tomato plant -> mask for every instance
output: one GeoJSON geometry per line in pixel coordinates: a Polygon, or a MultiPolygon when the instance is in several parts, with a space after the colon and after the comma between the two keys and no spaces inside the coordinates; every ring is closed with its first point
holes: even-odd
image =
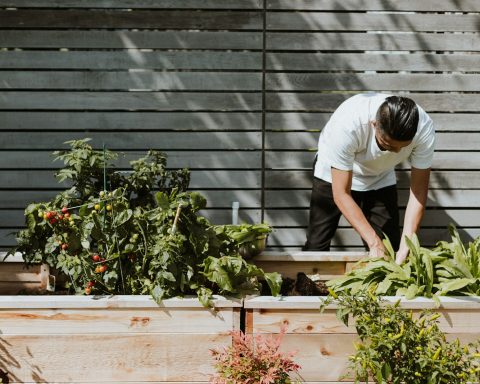
{"type": "Polygon", "coordinates": [[[206,199],[198,193],[187,191],[190,177],[188,170],[166,170],[166,155],[152,150],[144,157],[131,162],[132,172],[128,174],[116,172],[111,162],[117,158],[116,153],[94,150],[86,140],[70,141],[71,149],[54,153],[66,166],[57,173],[58,180],[70,182],[70,188],[62,192],[50,201],[31,204],[25,210],[26,228],[17,234],[18,246],[10,252],[21,251],[26,262],[45,262],[66,276],[66,289],[81,294],[152,294],[157,301],[179,295],[196,294],[204,305],[208,305],[214,292],[238,295],[260,291],[261,279],[266,280],[273,294],[278,294],[281,282],[279,274],[268,274],[244,261],[238,254],[239,243],[224,231],[220,231],[198,212],[206,206],[206,199]],[[178,212],[178,222],[173,231],[173,223],[178,212]],[[109,181],[109,190],[105,190],[104,179],[109,181]]]}

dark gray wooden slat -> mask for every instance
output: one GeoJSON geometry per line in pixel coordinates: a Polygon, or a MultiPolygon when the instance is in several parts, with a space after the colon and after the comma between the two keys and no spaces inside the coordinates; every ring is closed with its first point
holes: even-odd
{"type": "Polygon", "coordinates": [[[227,111],[248,111],[261,110],[261,95],[252,93],[186,93],[178,92],[174,93],[164,92],[53,92],[5,91],[0,93],[0,110],[11,109],[60,110],[127,110],[131,111],[140,110],[172,111],[179,110],[199,111],[204,110],[227,111]]]}
{"type": "Polygon", "coordinates": [[[156,9],[166,9],[170,8],[183,9],[254,9],[258,9],[263,7],[261,0],[203,0],[200,2],[196,0],[99,0],[8,0],[0,0],[0,7],[27,8],[118,8],[139,9],[143,8],[156,9]]]}
{"type": "Polygon", "coordinates": [[[269,52],[266,56],[267,69],[279,71],[282,70],[307,70],[318,71],[325,70],[332,71],[349,70],[362,71],[366,70],[371,71],[425,71],[429,72],[436,71],[451,71],[455,72],[474,71],[478,71],[480,66],[476,54],[466,53],[444,54],[425,53],[421,52],[416,53],[404,52],[400,54],[358,53],[323,53],[269,52]]]}
{"type": "Polygon", "coordinates": [[[339,11],[425,11],[441,12],[446,11],[471,12],[476,12],[480,11],[480,4],[474,0],[462,0],[461,2],[452,0],[424,0],[420,1],[414,0],[344,0],[340,1],[336,0],[325,0],[321,1],[311,0],[267,0],[267,9],[272,10],[309,10],[328,11],[328,10],[339,11]]]}
{"type": "MultiPolygon", "coordinates": [[[[213,169],[239,169],[243,168],[247,170],[261,168],[261,151],[185,151],[169,151],[164,151],[168,156],[166,165],[170,168],[179,168],[200,169],[204,168],[213,169]]],[[[50,151],[37,151],[28,149],[28,151],[1,151],[1,157],[0,168],[5,169],[55,169],[63,166],[63,162],[55,161],[50,151]]],[[[146,150],[144,151],[131,151],[120,153],[118,158],[115,162],[115,167],[130,169],[130,161],[138,159],[146,155],[146,150]]]]}
{"type": "MultiPolygon", "coordinates": [[[[113,135],[109,132],[89,132],[87,136],[92,139],[91,145],[100,149],[103,142],[110,150],[143,150],[147,148],[160,150],[187,149],[197,150],[201,149],[224,150],[244,150],[261,149],[261,132],[192,132],[184,131],[182,132],[118,132],[113,135]]],[[[64,143],[68,140],[76,140],[85,138],[85,133],[79,132],[32,132],[27,135],[14,132],[4,132],[2,136],[1,149],[11,150],[16,149],[36,149],[41,150],[66,149],[70,146],[64,143]]]]}
{"type": "MultiPolygon", "coordinates": [[[[278,228],[269,235],[268,242],[268,246],[301,246],[305,241],[305,229],[285,228],[278,228]]],[[[434,246],[438,241],[443,240],[450,241],[451,239],[447,228],[442,229],[420,229],[418,235],[422,246],[434,246]]],[[[332,244],[336,246],[362,246],[361,237],[352,229],[340,228],[337,232],[332,244]]],[[[460,228],[459,230],[461,237],[464,242],[471,241],[480,235],[480,229],[476,228],[460,228]]]]}
{"type": "Polygon", "coordinates": [[[262,78],[260,73],[225,73],[197,72],[193,73],[175,72],[117,72],[95,71],[0,71],[0,89],[19,89],[64,90],[132,90],[153,91],[172,90],[219,91],[223,90],[234,91],[243,91],[262,90],[262,78]]]}
{"type": "Polygon", "coordinates": [[[354,73],[350,74],[286,73],[268,73],[266,76],[266,90],[289,91],[322,91],[326,90],[365,91],[464,91],[477,91],[480,87],[480,77],[476,74],[395,74],[386,74],[380,73],[370,74],[354,73]]]}
{"type": "MultiPolygon", "coordinates": [[[[283,229],[277,229],[269,236],[268,243],[269,247],[289,246],[287,247],[295,246],[300,247],[305,241],[305,229],[298,229],[287,228],[283,229]]],[[[331,245],[335,247],[360,247],[362,244],[360,239],[353,229],[339,228],[331,245]]],[[[444,240],[451,240],[447,229],[424,229],[419,231],[419,238],[423,246],[433,246],[437,241],[444,240]]],[[[14,246],[15,242],[14,236],[7,236],[15,229],[0,229],[0,247],[4,248],[14,246]]],[[[461,228],[459,231],[463,241],[470,241],[480,235],[480,229],[474,228],[461,228]]]]}
{"type": "MultiPolygon", "coordinates": [[[[0,30],[0,39],[3,47],[32,48],[72,48],[97,49],[101,48],[124,49],[255,49],[262,49],[262,32],[186,31],[132,31],[116,30],[108,31],[98,30],[86,31],[82,30],[76,31],[66,31],[62,30],[50,31],[44,31],[0,30]]],[[[110,60],[104,59],[106,65],[116,59],[115,52],[107,52],[113,54],[110,60]]],[[[87,59],[89,53],[85,51],[87,59]]],[[[145,51],[145,57],[149,57],[145,51]]],[[[147,65],[150,60],[146,60],[147,65]]]]}
{"type": "MultiPolygon", "coordinates": [[[[323,112],[335,110],[341,102],[354,94],[322,93],[294,93],[286,92],[284,93],[268,93],[266,97],[266,102],[267,110],[272,111],[314,111],[323,112]]],[[[480,111],[480,94],[460,94],[454,93],[450,94],[426,93],[411,93],[406,95],[414,100],[428,112],[476,112],[480,111]]]]}
{"type": "MultiPolygon", "coordinates": [[[[313,163],[316,151],[307,152],[289,151],[266,151],[266,169],[304,169],[308,170],[312,168],[313,163]]],[[[434,169],[443,169],[476,170],[479,168],[480,160],[480,154],[477,150],[473,152],[462,152],[460,157],[458,152],[436,152],[434,156],[432,167],[434,169]]],[[[411,167],[407,164],[402,164],[397,167],[399,169],[408,169],[411,167]]]]}
{"type": "Polygon", "coordinates": [[[5,130],[63,130],[67,131],[78,130],[104,130],[108,131],[127,130],[261,130],[261,113],[247,111],[239,113],[210,112],[206,113],[190,112],[80,112],[0,112],[0,131],[5,130]]]}
{"type": "MultiPolygon", "coordinates": [[[[480,208],[479,190],[430,190],[427,202],[427,207],[452,208],[471,208],[473,209],[480,208]]],[[[271,190],[266,192],[266,208],[307,208],[309,205],[311,190],[299,190],[295,191],[287,190],[281,191],[271,190]]],[[[409,192],[408,190],[399,190],[399,206],[404,207],[407,203],[409,192]]]]}
{"type": "Polygon", "coordinates": [[[366,33],[291,33],[269,32],[266,39],[266,46],[268,50],[313,50],[346,51],[471,51],[473,52],[480,51],[480,40],[477,33],[467,34],[440,34],[422,33],[406,34],[384,33],[380,34],[366,33]]]}
{"type": "MultiPolygon", "coordinates": [[[[435,170],[431,172],[429,187],[431,189],[480,189],[480,178],[477,171],[467,171],[463,170],[455,171],[443,171],[435,170]]],[[[266,171],[265,176],[265,188],[270,189],[310,189],[312,186],[312,179],[313,175],[312,170],[280,170],[276,171],[266,171]]],[[[410,172],[406,171],[396,171],[398,188],[409,188],[410,184],[410,172]]]]}
{"type": "Polygon", "coordinates": [[[72,29],[82,28],[103,29],[121,28],[128,29],[191,29],[200,30],[204,29],[215,30],[258,30],[262,29],[262,12],[240,11],[235,12],[223,11],[207,11],[187,10],[177,11],[163,10],[159,11],[147,10],[121,11],[115,10],[98,10],[94,9],[88,10],[27,10],[21,9],[16,11],[8,10],[0,10],[0,25],[4,28],[34,29],[38,28],[49,29],[61,28],[72,29]]]}
{"type": "MultiPolygon", "coordinates": [[[[315,150],[317,147],[319,132],[267,132],[266,139],[266,149],[283,150],[315,150]]],[[[480,135],[473,134],[470,132],[436,132],[435,139],[435,150],[459,150],[474,151],[480,148],[480,135]]]]}
{"type": "MultiPolygon", "coordinates": [[[[24,227],[26,224],[23,209],[11,210],[1,210],[0,228],[9,228],[24,227]]],[[[232,224],[232,214],[231,209],[206,209],[201,211],[198,213],[205,217],[213,224],[221,225],[226,224],[232,224]]],[[[239,209],[239,222],[258,223],[261,221],[261,211],[258,209],[239,209]]]]}
{"type": "MultiPolygon", "coordinates": [[[[136,69],[175,70],[196,69],[217,70],[221,69],[226,70],[239,69],[244,70],[261,70],[262,66],[261,52],[221,52],[213,51],[205,52],[177,51],[173,52],[163,51],[149,52],[131,49],[123,51],[31,51],[0,51],[0,68],[11,69],[49,69],[73,69],[106,70],[136,69]]],[[[133,72],[137,75],[146,76],[144,74],[133,72]]]]}
{"type": "MultiPolygon", "coordinates": [[[[227,171],[211,170],[204,171],[196,170],[191,170],[191,180],[189,188],[194,189],[226,189],[243,188],[247,189],[258,188],[261,186],[261,171],[253,171],[247,170],[235,171],[231,170],[227,171]]],[[[34,170],[18,170],[12,171],[3,169],[0,173],[0,185],[6,186],[10,189],[24,189],[28,188],[45,189],[52,187],[60,187],[70,185],[69,183],[63,183],[59,184],[52,171],[34,170]]]]}
{"type": "MultiPolygon", "coordinates": [[[[231,209],[232,202],[237,201],[240,203],[240,212],[245,209],[260,208],[260,190],[204,190],[199,192],[207,198],[207,204],[208,208],[216,208],[231,209]]],[[[56,183],[50,185],[51,189],[45,190],[18,190],[8,191],[0,189],[1,209],[14,209],[23,210],[29,204],[33,202],[38,203],[48,201],[55,197],[55,196],[64,189],[56,183]]],[[[240,218],[242,218],[240,213],[240,218]]],[[[2,220],[0,216],[0,221],[2,220]]]]}
{"type": "MultiPolygon", "coordinates": [[[[292,112],[280,113],[266,113],[266,130],[321,130],[328,121],[332,113],[312,113],[292,112]]],[[[447,131],[477,131],[480,124],[480,114],[450,113],[429,113],[434,122],[436,132],[447,131]]],[[[1,113],[0,120],[1,122],[1,113]]]]}
{"type": "MultiPolygon", "coordinates": [[[[427,209],[421,223],[421,227],[436,227],[442,229],[447,228],[449,224],[453,223],[458,227],[474,227],[478,226],[478,213],[476,210],[464,209],[427,209]]],[[[265,211],[265,221],[275,226],[286,227],[308,227],[309,208],[304,209],[270,209],[265,211]]],[[[342,216],[339,223],[339,227],[350,227],[350,223],[342,216]]],[[[405,210],[400,208],[400,221],[403,222],[405,210]]]]}
{"type": "Polygon", "coordinates": [[[417,14],[383,13],[379,14],[367,13],[306,12],[269,12],[267,15],[267,30],[298,30],[321,31],[410,31],[418,32],[429,31],[439,31],[443,32],[447,31],[478,32],[478,27],[480,20],[480,16],[472,14],[465,15],[449,14],[417,14]]]}

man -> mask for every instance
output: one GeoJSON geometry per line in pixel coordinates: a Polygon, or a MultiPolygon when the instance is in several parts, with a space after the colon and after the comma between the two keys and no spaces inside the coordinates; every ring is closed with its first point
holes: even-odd
{"type": "Polygon", "coordinates": [[[384,233],[388,236],[396,251],[396,263],[402,263],[408,255],[405,236],[411,237],[418,229],[424,212],[428,191],[428,184],[434,149],[435,134],[432,121],[425,111],[409,98],[375,93],[356,95],[343,102],[333,114],[320,135],[317,155],[314,170],[314,177],[310,209],[310,221],[304,250],[328,251],[342,213],[359,234],[370,252],[370,256],[383,256],[385,249],[382,240],[384,233]],[[411,165],[410,193],[405,215],[402,235],[400,236],[396,181],[394,166],[408,159],[411,165]]]}

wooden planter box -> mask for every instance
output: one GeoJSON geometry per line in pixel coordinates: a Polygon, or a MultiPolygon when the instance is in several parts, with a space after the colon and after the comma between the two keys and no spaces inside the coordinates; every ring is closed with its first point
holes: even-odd
{"type": "MultiPolygon", "coordinates": [[[[273,333],[278,333],[280,325],[284,322],[288,327],[288,331],[284,338],[282,347],[285,351],[298,350],[295,360],[302,366],[301,377],[308,383],[340,383],[339,378],[345,371],[348,361],[348,356],[354,353],[353,342],[357,339],[354,327],[346,327],[336,318],[334,305],[328,307],[324,313],[320,314],[319,309],[322,297],[313,297],[297,296],[276,298],[269,296],[261,296],[246,300],[244,304],[246,311],[246,332],[250,334],[273,333]]],[[[441,314],[440,321],[442,330],[449,334],[450,338],[458,338],[464,343],[480,339],[480,297],[442,297],[441,308],[435,309],[435,304],[432,299],[419,298],[409,301],[402,298],[401,307],[417,311],[428,308],[433,309],[441,314]]],[[[396,302],[399,297],[386,297],[388,301],[396,302]]]]}
{"type": "Polygon", "coordinates": [[[266,272],[277,272],[281,273],[283,277],[296,278],[298,272],[302,272],[308,275],[316,275],[319,281],[327,281],[334,278],[342,276],[353,268],[358,261],[366,257],[369,254],[365,252],[281,252],[269,251],[253,258],[251,261],[266,272]]]}
{"type": "Polygon", "coordinates": [[[240,315],[241,301],[215,297],[215,309],[204,309],[196,298],[168,299],[159,306],[148,296],[115,296],[107,297],[73,296],[2,296],[0,300],[0,324],[2,356],[0,368],[8,373],[10,382],[120,383],[125,382],[186,383],[206,383],[213,370],[209,349],[232,343],[228,332],[240,328],[240,315]]]}
{"type": "Polygon", "coordinates": [[[45,264],[35,264],[27,267],[24,262],[22,256],[18,253],[12,256],[7,257],[5,252],[0,252],[0,295],[13,295],[21,293],[26,293],[41,292],[47,289],[49,278],[49,267],[45,264]]]}

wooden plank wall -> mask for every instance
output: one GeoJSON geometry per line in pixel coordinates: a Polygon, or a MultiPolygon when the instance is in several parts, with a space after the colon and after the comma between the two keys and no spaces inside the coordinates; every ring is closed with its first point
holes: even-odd
{"type": "MultiPolygon", "coordinates": [[[[466,237],[480,234],[478,219],[480,178],[476,176],[479,161],[480,63],[480,3],[474,0],[414,0],[161,0],[0,0],[0,128],[1,132],[0,193],[0,249],[8,248],[15,240],[6,234],[23,226],[22,210],[28,202],[48,199],[62,188],[54,180],[52,171],[61,165],[51,162],[50,153],[68,139],[91,137],[99,148],[105,143],[109,148],[126,153],[118,166],[123,167],[150,147],[168,152],[171,166],[192,168],[192,189],[204,192],[210,204],[205,214],[217,223],[229,222],[231,201],[240,201],[242,221],[266,220],[277,228],[268,241],[271,248],[298,249],[304,242],[311,182],[311,168],[318,136],[329,115],[346,98],[358,92],[375,91],[409,94],[430,113],[436,124],[438,142],[427,212],[420,237],[425,245],[446,237],[447,224],[454,221],[466,237]]],[[[360,249],[361,241],[344,220],[333,249],[360,249]]],[[[401,204],[404,208],[408,194],[408,164],[398,168],[401,204]]]]}

